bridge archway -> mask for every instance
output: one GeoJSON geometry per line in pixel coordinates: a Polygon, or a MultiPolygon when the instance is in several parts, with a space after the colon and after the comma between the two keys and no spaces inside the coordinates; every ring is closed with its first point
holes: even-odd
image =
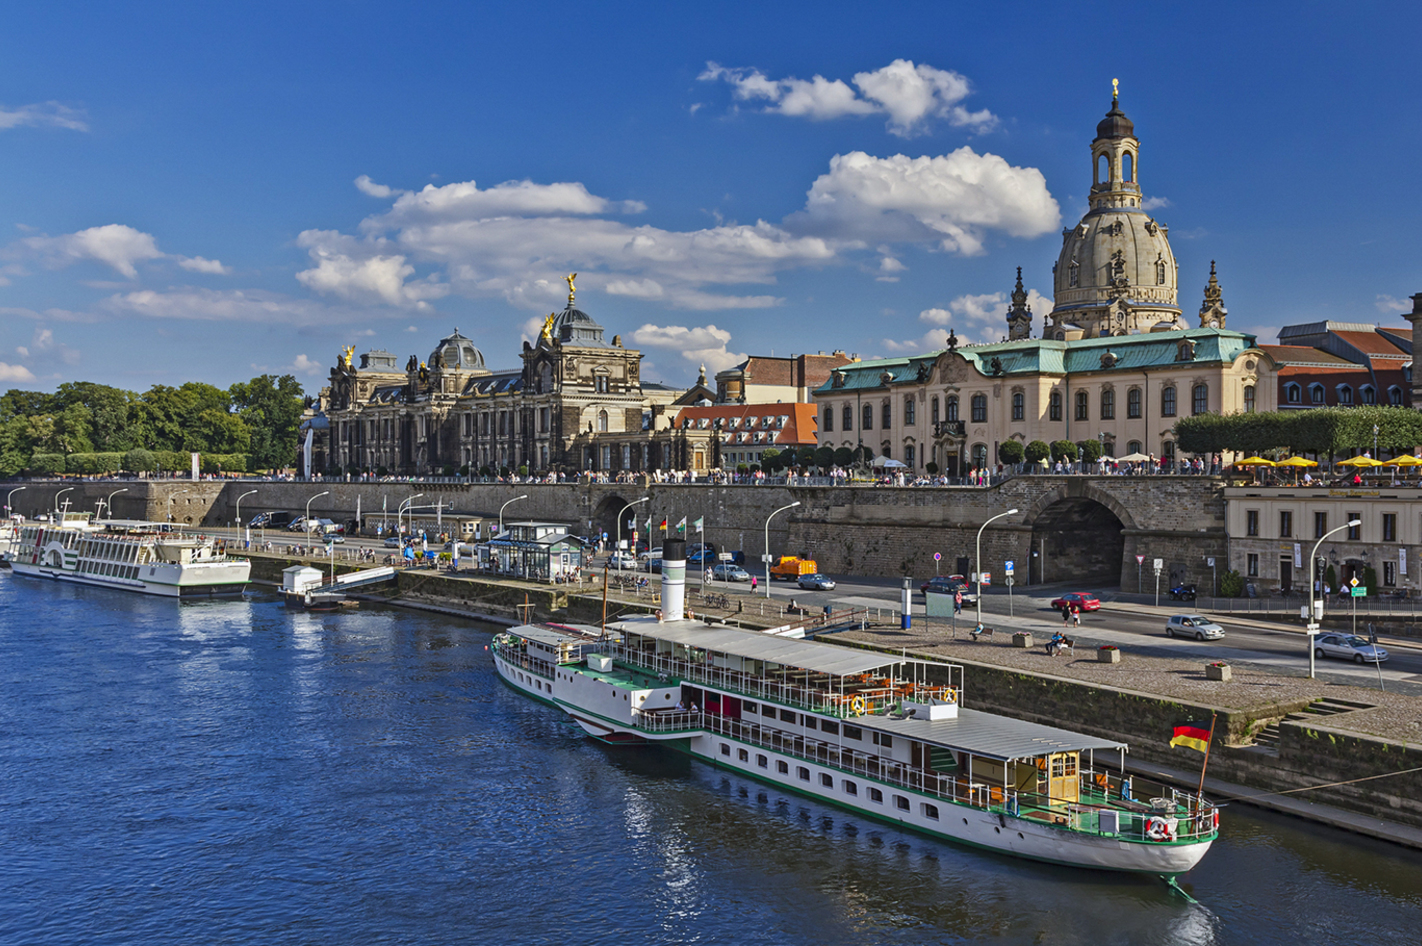
{"type": "MultiPolygon", "coordinates": [[[[618,519],[620,514],[622,523],[621,535],[624,540],[630,539],[635,529],[635,513],[645,507],[630,508],[630,501],[619,495],[613,494],[604,497],[595,508],[593,516],[593,524],[596,535],[590,537],[595,542],[604,531],[608,537],[608,549],[615,548],[618,532],[618,519]]],[[[645,537],[645,530],[640,533],[645,537]]]]}
{"type": "Polygon", "coordinates": [[[1086,495],[1069,495],[1063,490],[1038,502],[1029,520],[1032,524],[1030,580],[1032,584],[1067,582],[1084,585],[1118,585],[1121,581],[1125,548],[1124,530],[1131,523],[1124,521],[1117,504],[1105,497],[1086,495]]]}

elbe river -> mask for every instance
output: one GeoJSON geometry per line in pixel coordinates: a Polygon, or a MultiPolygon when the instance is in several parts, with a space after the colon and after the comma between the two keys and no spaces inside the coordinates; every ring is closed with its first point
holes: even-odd
{"type": "Polygon", "coordinates": [[[657,749],[610,749],[591,741],[562,715],[499,684],[487,648],[492,627],[451,617],[377,607],[333,615],[287,611],[272,595],[190,604],[5,575],[0,575],[0,938],[2,944],[550,944],[1134,944],[1415,944],[1422,940],[1422,856],[1237,804],[1224,809],[1221,840],[1182,884],[1200,903],[1192,904],[1157,880],[1051,867],[954,847],[807,801],[657,749]]]}

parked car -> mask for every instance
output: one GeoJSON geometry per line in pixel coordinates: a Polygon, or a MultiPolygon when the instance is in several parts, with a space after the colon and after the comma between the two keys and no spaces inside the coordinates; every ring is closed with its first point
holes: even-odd
{"type": "Polygon", "coordinates": [[[826,575],[815,573],[800,576],[797,583],[801,589],[823,591],[834,590],[835,582],[826,575]]]}
{"type": "Polygon", "coordinates": [[[608,566],[613,569],[620,570],[635,570],[640,566],[637,560],[630,552],[618,551],[612,553],[608,559],[608,566]]]}
{"type": "Polygon", "coordinates": [[[662,556],[662,548],[658,547],[651,549],[645,550],[638,554],[638,561],[645,563],[654,557],[660,559],[662,556]]]}
{"type": "Polygon", "coordinates": [[[1387,652],[1382,648],[1361,637],[1349,634],[1332,633],[1319,636],[1315,642],[1315,657],[1334,657],[1350,659],[1359,664],[1370,662],[1379,663],[1389,659],[1387,652]]]}
{"type": "Polygon", "coordinates": [[[971,586],[960,576],[950,575],[948,576],[934,576],[920,585],[920,590],[925,594],[929,593],[953,595],[960,591],[964,594],[964,601],[976,601],[976,596],[971,590],[971,586]]]}
{"type": "Polygon", "coordinates": [[[293,519],[287,524],[286,529],[292,532],[302,532],[307,530],[307,520],[303,517],[298,517],[293,519]]]}
{"type": "Polygon", "coordinates": [[[1099,610],[1101,606],[1099,599],[1090,593],[1078,592],[1064,594],[1050,602],[1050,607],[1059,611],[1065,611],[1073,607],[1082,612],[1099,610]]]}
{"type": "Polygon", "coordinates": [[[1167,636],[1192,638],[1198,641],[1222,639],[1225,635],[1224,629],[1207,618],[1197,615],[1174,615],[1168,621],[1165,628],[1167,636]]]}
{"type": "Polygon", "coordinates": [[[247,524],[251,527],[259,527],[264,526],[270,523],[272,515],[270,512],[262,512],[253,516],[247,524]]]}
{"type": "Polygon", "coordinates": [[[1197,586],[1193,584],[1182,584],[1174,586],[1170,589],[1169,593],[1171,600],[1195,600],[1197,596],[1197,586]]]}
{"type": "Polygon", "coordinates": [[[383,545],[386,548],[398,549],[403,546],[403,541],[398,535],[391,535],[384,538],[383,545]]]}
{"type": "Polygon", "coordinates": [[[734,564],[717,564],[712,569],[713,580],[736,582],[749,582],[751,578],[750,574],[743,568],[734,564]]]}

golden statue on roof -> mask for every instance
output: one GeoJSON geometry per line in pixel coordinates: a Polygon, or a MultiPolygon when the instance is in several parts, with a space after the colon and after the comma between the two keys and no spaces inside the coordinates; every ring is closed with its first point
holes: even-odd
{"type": "Polygon", "coordinates": [[[1114,77],[1112,81],[1113,89],[1113,102],[1117,99],[1119,95],[1119,80],[1114,77]]]}
{"type": "Polygon", "coordinates": [[[545,320],[540,334],[540,338],[552,342],[552,328],[556,317],[556,313],[550,313],[545,320]]]}
{"type": "Polygon", "coordinates": [[[565,281],[568,283],[569,289],[569,295],[568,300],[571,307],[574,301],[575,288],[574,281],[577,277],[578,273],[572,273],[565,277],[565,281]]]}
{"type": "Polygon", "coordinates": [[[355,345],[343,347],[341,350],[340,364],[349,369],[353,367],[352,361],[355,345]]]}

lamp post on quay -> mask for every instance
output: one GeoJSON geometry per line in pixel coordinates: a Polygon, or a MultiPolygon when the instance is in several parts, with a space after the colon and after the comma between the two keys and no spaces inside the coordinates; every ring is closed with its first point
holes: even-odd
{"type": "Polygon", "coordinates": [[[253,489],[239,495],[236,500],[236,509],[234,527],[239,530],[241,525],[240,510],[240,503],[244,497],[255,494],[259,490],[253,489]]]}
{"type": "Polygon", "coordinates": [[[974,562],[977,592],[976,597],[977,624],[981,625],[981,589],[983,572],[981,558],[981,536],[987,525],[999,518],[1017,514],[1019,510],[1014,508],[1002,513],[991,517],[982,524],[977,533],[974,562]]]}
{"type": "Polygon", "coordinates": [[[426,495],[418,492],[400,503],[397,509],[397,535],[401,537],[402,543],[404,533],[402,525],[402,521],[403,513],[407,508],[413,510],[413,501],[426,495]]]}
{"type": "Polygon", "coordinates": [[[59,496],[76,488],[74,487],[68,487],[58,491],[54,497],[54,509],[56,520],[58,520],[60,509],[59,496]]]}
{"type": "MultiPolygon", "coordinates": [[[[637,505],[651,501],[649,496],[645,496],[630,503],[618,513],[617,520],[616,545],[614,551],[619,557],[619,573],[622,569],[622,562],[623,564],[621,541],[621,529],[622,517],[631,509],[637,505]]],[[[635,544],[635,516],[633,522],[633,526],[634,546],[635,544]]]]}
{"type": "Polygon", "coordinates": [[[775,510],[767,517],[765,524],[764,546],[765,592],[767,599],[771,598],[770,587],[771,582],[770,571],[771,556],[768,535],[770,520],[780,512],[802,505],[797,501],[775,510]]]}
{"type": "Polygon", "coordinates": [[[515,502],[527,499],[529,495],[525,494],[512,498],[501,505],[499,515],[499,534],[501,538],[504,531],[503,519],[504,509],[509,505],[515,502]]]}
{"type": "Polygon", "coordinates": [[[22,491],[28,488],[27,486],[20,486],[10,490],[7,496],[5,507],[5,513],[7,517],[12,513],[11,499],[16,492],[22,491]]]}
{"type": "Polygon", "coordinates": [[[1309,602],[1307,606],[1306,644],[1308,648],[1309,668],[1309,679],[1315,678],[1315,655],[1314,640],[1319,628],[1317,621],[1322,612],[1322,602],[1316,600],[1315,574],[1318,548],[1327,537],[1350,528],[1357,528],[1362,521],[1355,519],[1327,532],[1317,540],[1310,554],[1309,585],[1309,602]]]}
{"type": "Polygon", "coordinates": [[[130,491],[128,488],[121,488],[110,493],[106,499],[104,504],[108,514],[107,518],[111,520],[113,519],[112,512],[112,498],[119,493],[130,491]]]}
{"type": "Polygon", "coordinates": [[[304,529],[308,536],[308,541],[311,534],[311,528],[310,507],[312,502],[317,498],[329,495],[330,491],[328,490],[317,494],[308,499],[305,506],[305,516],[303,522],[304,529]]]}

